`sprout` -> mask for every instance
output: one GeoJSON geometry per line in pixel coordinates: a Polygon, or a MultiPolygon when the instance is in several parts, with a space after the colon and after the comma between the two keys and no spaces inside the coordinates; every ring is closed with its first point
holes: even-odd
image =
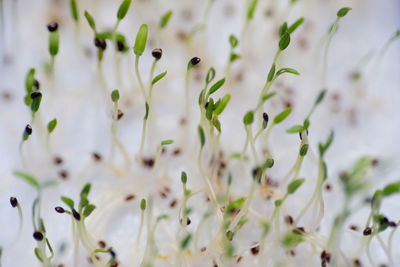
{"type": "Polygon", "coordinates": [[[286,109],[280,113],[275,117],[273,121],[275,125],[280,123],[288,117],[292,111],[292,107],[291,109],[290,107],[286,109]]]}
{"type": "Polygon", "coordinates": [[[143,53],[145,49],[147,40],[148,31],[148,27],[146,24],[142,24],[136,36],[136,39],[134,47],[134,52],[137,57],[141,56],[143,53]]]}
{"type": "Polygon", "coordinates": [[[89,12],[85,10],[84,15],[86,19],[87,20],[90,27],[95,33],[96,31],[96,27],[94,19],[89,12]]]}
{"type": "Polygon", "coordinates": [[[306,179],[301,178],[299,179],[297,179],[292,182],[287,186],[287,190],[288,194],[294,194],[297,189],[302,185],[305,180],[306,179]]]}
{"type": "Polygon", "coordinates": [[[144,199],[142,199],[140,204],[140,208],[143,212],[146,208],[146,200],[144,199]]]}
{"type": "Polygon", "coordinates": [[[47,129],[49,134],[52,133],[57,125],[57,119],[55,118],[49,122],[47,126],[47,129]]]}
{"type": "Polygon", "coordinates": [[[111,98],[113,102],[118,102],[118,101],[120,97],[119,91],[116,89],[114,90],[113,90],[111,94],[111,98]]]}
{"type": "Polygon", "coordinates": [[[244,122],[245,126],[252,124],[254,120],[254,111],[250,110],[251,111],[248,111],[245,115],[243,119],[243,124],[244,122]]]}
{"type": "Polygon", "coordinates": [[[181,174],[181,178],[182,184],[186,184],[187,182],[187,176],[186,172],[182,171],[181,174]]]}
{"type": "Polygon", "coordinates": [[[279,42],[279,48],[281,51],[285,50],[288,46],[290,42],[290,33],[286,31],[281,37],[281,38],[279,42]]]}
{"type": "Polygon", "coordinates": [[[70,8],[72,17],[75,22],[78,23],[79,19],[78,12],[79,14],[78,10],[76,0],[70,0],[70,8]]]}
{"type": "Polygon", "coordinates": [[[123,19],[126,15],[131,4],[132,0],[124,0],[121,4],[118,11],[117,16],[117,18],[119,21],[123,19]]]}
{"type": "Polygon", "coordinates": [[[168,10],[161,18],[159,23],[159,27],[162,29],[166,27],[173,13],[173,11],[172,10],[168,10]]]}
{"type": "Polygon", "coordinates": [[[342,17],[346,16],[346,14],[352,9],[348,7],[343,7],[345,8],[341,8],[337,13],[337,16],[341,18],[342,17]]]}

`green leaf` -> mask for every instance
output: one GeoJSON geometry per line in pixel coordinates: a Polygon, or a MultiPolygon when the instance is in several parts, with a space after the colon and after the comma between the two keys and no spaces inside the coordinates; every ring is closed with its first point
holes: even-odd
{"type": "Polygon", "coordinates": [[[243,123],[246,125],[249,125],[253,123],[254,119],[254,111],[250,110],[251,111],[248,111],[245,115],[243,119],[243,123]]]}
{"type": "Polygon", "coordinates": [[[342,17],[346,16],[346,14],[352,9],[348,7],[343,7],[345,8],[341,8],[337,13],[337,17],[342,17]]]}
{"type": "Polygon", "coordinates": [[[276,199],[274,203],[275,207],[278,207],[282,205],[283,201],[282,199],[278,199],[277,201],[276,199]]]}
{"type": "Polygon", "coordinates": [[[192,235],[191,234],[187,234],[183,240],[182,240],[181,244],[181,248],[182,250],[186,249],[192,237],[192,235]]]}
{"type": "Polygon", "coordinates": [[[290,107],[286,109],[280,113],[275,117],[273,121],[274,121],[274,124],[278,124],[280,123],[288,117],[292,111],[292,108],[290,107]]]}
{"type": "Polygon", "coordinates": [[[203,148],[205,144],[205,134],[203,129],[199,124],[198,129],[198,131],[200,140],[201,148],[203,148]]]}
{"type": "Polygon", "coordinates": [[[247,12],[247,20],[252,20],[254,17],[255,10],[258,2],[258,0],[252,0],[252,1],[249,6],[247,12]]]}
{"type": "Polygon", "coordinates": [[[276,74],[276,78],[277,77],[284,73],[290,73],[296,75],[300,75],[300,74],[297,70],[290,68],[283,68],[279,70],[278,70],[276,74]]]}
{"type": "Polygon", "coordinates": [[[290,34],[287,32],[285,32],[282,36],[279,42],[279,48],[281,51],[285,50],[288,46],[290,42],[290,34]]]}
{"type": "Polygon", "coordinates": [[[84,217],[88,217],[94,210],[96,207],[96,206],[92,204],[87,204],[89,205],[86,205],[84,209],[83,214],[84,217]]]}
{"type": "Polygon", "coordinates": [[[113,90],[111,94],[111,98],[113,102],[117,102],[118,101],[120,97],[119,91],[120,90],[117,89],[113,90]]]}
{"type": "Polygon", "coordinates": [[[146,24],[142,24],[137,34],[134,47],[134,52],[136,56],[141,56],[143,53],[145,49],[147,40],[148,31],[148,27],[146,24]]]}
{"type": "Polygon", "coordinates": [[[61,199],[65,204],[71,208],[72,211],[74,208],[74,201],[71,199],[67,197],[63,196],[62,195],[61,199]]]}
{"type": "Polygon", "coordinates": [[[303,157],[307,154],[309,146],[308,144],[303,144],[300,149],[299,154],[299,155],[303,157]]]}
{"type": "Polygon", "coordinates": [[[85,10],[84,15],[86,19],[87,20],[90,27],[94,32],[96,32],[96,28],[94,19],[89,12],[85,10]]]}
{"type": "Polygon", "coordinates": [[[49,122],[47,126],[48,132],[49,134],[52,133],[57,125],[57,119],[55,118],[49,122]]]}
{"type": "Polygon", "coordinates": [[[226,94],[221,100],[217,107],[215,108],[214,113],[214,114],[218,116],[219,115],[223,112],[227,105],[229,101],[231,96],[230,94],[226,94]]]}
{"type": "Polygon", "coordinates": [[[400,181],[398,182],[392,183],[384,187],[383,191],[383,195],[386,196],[392,195],[393,194],[400,193],[400,181]]]}
{"type": "Polygon", "coordinates": [[[169,139],[168,140],[164,140],[161,142],[161,146],[173,144],[175,142],[173,140],[169,139]]]}
{"type": "Polygon", "coordinates": [[[51,56],[56,56],[59,50],[59,31],[57,30],[55,31],[50,33],[49,38],[49,52],[51,56]]]}
{"type": "Polygon", "coordinates": [[[28,183],[32,186],[38,189],[40,189],[40,185],[38,181],[32,176],[31,175],[24,172],[18,171],[14,171],[13,173],[16,177],[26,181],[28,183]]]}
{"type": "Polygon", "coordinates": [[[72,17],[76,23],[79,19],[78,14],[78,10],[76,0],[71,0],[70,3],[70,8],[72,16],[72,17]]]}
{"type": "Polygon", "coordinates": [[[173,12],[174,11],[170,10],[168,11],[162,16],[159,24],[161,29],[166,27],[173,13],[173,12]]]}
{"type": "Polygon", "coordinates": [[[263,103],[264,102],[270,98],[276,95],[276,92],[272,92],[268,94],[263,96],[262,99],[263,103]]]}
{"type": "Polygon", "coordinates": [[[316,102],[315,100],[315,105],[316,105],[320,104],[323,100],[325,96],[326,92],[326,89],[323,89],[323,91],[322,89],[317,97],[316,102]]]}
{"type": "Polygon", "coordinates": [[[32,92],[35,81],[35,69],[33,68],[31,68],[27,74],[25,80],[25,84],[26,90],[29,96],[30,96],[31,91],[32,92]]]}
{"type": "Polygon", "coordinates": [[[214,117],[212,121],[212,122],[214,126],[217,130],[217,131],[221,133],[221,125],[219,120],[214,117]]]}
{"type": "Polygon", "coordinates": [[[84,195],[88,196],[87,195],[89,194],[91,187],[91,183],[89,183],[85,184],[85,185],[81,191],[80,196],[82,197],[84,195]]]}
{"type": "Polygon", "coordinates": [[[207,105],[206,112],[206,118],[210,121],[211,121],[214,109],[214,102],[212,98],[211,98],[208,103],[207,105]]]}
{"type": "Polygon", "coordinates": [[[292,194],[295,193],[296,190],[304,183],[305,179],[304,178],[301,178],[297,179],[292,182],[287,186],[287,190],[288,194],[292,194]]]}
{"type": "Polygon", "coordinates": [[[166,70],[165,72],[158,74],[152,81],[152,85],[153,85],[166,76],[167,72],[166,70]]]}
{"type": "Polygon", "coordinates": [[[302,239],[301,235],[293,233],[294,232],[288,232],[284,237],[282,240],[282,245],[288,248],[293,248],[297,246],[301,241],[302,243],[303,237],[302,239]]]}
{"type": "Polygon", "coordinates": [[[146,208],[146,200],[144,199],[142,199],[140,204],[140,208],[143,212],[146,208]]]}
{"type": "Polygon", "coordinates": [[[319,146],[319,151],[321,158],[325,153],[327,149],[328,149],[332,142],[334,137],[334,133],[335,132],[331,131],[329,136],[326,142],[325,143],[325,144],[320,143],[319,146]]]}
{"type": "Polygon", "coordinates": [[[232,34],[229,36],[229,42],[231,46],[232,49],[236,47],[237,47],[237,46],[239,42],[236,36],[232,34]]]}
{"type": "Polygon", "coordinates": [[[186,184],[187,182],[187,176],[186,172],[182,171],[181,174],[181,180],[183,184],[186,184]]]}
{"type": "Polygon", "coordinates": [[[231,53],[229,60],[230,64],[231,63],[241,58],[241,57],[240,55],[235,53],[231,53]]]}
{"type": "Polygon", "coordinates": [[[206,84],[208,84],[214,79],[216,72],[215,74],[215,70],[212,66],[207,73],[206,78],[206,84]]]}
{"type": "Polygon", "coordinates": [[[49,241],[47,237],[46,239],[46,243],[51,254],[51,258],[52,257],[54,256],[54,252],[52,246],[51,246],[49,241]]]}
{"type": "Polygon", "coordinates": [[[285,22],[280,26],[279,31],[279,37],[282,37],[288,30],[287,22],[285,22]]]}
{"type": "Polygon", "coordinates": [[[145,113],[144,120],[147,120],[148,119],[149,109],[149,105],[146,101],[145,106],[145,113]]]}
{"type": "Polygon", "coordinates": [[[101,40],[107,40],[105,39],[111,40],[112,38],[112,33],[110,32],[99,32],[101,33],[97,33],[95,34],[96,38],[97,38],[101,40]]]}
{"type": "Polygon", "coordinates": [[[300,18],[293,23],[288,29],[287,31],[291,34],[292,33],[304,22],[304,18],[302,17],[300,18]]]}
{"type": "Polygon", "coordinates": [[[295,125],[285,131],[288,133],[298,133],[303,131],[304,130],[305,130],[303,125],[295,125]]]}
{"type": "Polygon", "coordinates": [[[272,65],[268,74],[268,76],[267,81],[269,82],[273,80],[275,72],[275,64],[272,64],[272,65]]]}
{"type": "Polygon", "coordinates": [[[38,111],[41,103],[42,95],[40,92],[38,95],[38,92],[33,92],[30,97],[31,97],[32,100],[31,105],[31,111],[34,113],[38,111]],[[32,95],[34,94],[36,95],[35,99],[32,99],[32,95]]]}
{"type": "Polygon", "coordinates": [[[242,197],[234,201],[229,203],[225,210],[225,213],[229,214],[242,208],[243,204],[244,204],[245,198],[242,197]]]}
{"type": "Polygon", "coordinates": [[[131,0],[124,0],[121,4],[120,6],[117,14],[117,18],[118,20],[122,20],[126,15],[129,9],[131,2],[131,0]]]}
{"type": "Polygon", "coordinates": [[[38,248],[36,247],[34,250],[34,252],[37,258],[40,262],[43,262],[43,260],[41,256],[40,257],[40,252],[38,248]]]}
{"type": "Polygon", "coordinates": [[[224,78],[218,81],[213,85],[211,87],[208,92],[208,96],[209,96],[215,92],[222,87],[225,82],[226,79],[224,78]]]}

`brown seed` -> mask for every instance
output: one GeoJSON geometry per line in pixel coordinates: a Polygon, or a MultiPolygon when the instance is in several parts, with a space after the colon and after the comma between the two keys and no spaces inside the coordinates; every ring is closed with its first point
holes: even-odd
{"type": "Polygon", "coordinates": [[[135,199],[135,195],[131,194],[130,194],[125,197],[125,201],[129,201],[133,199],[135,199]]]}
{"type": "Polygon", "coordinates": [[[144,158],[143,157],[142,162],[145,167],[151,168],[153,167],[155,162],[154,158],[144,158]]]}
{"type": "Polygon", "coordinates": [[[200,252],[202,252],[206,251],[206,247],[202,247],[200,250],[200,252]]]}
{"type": "Polygon", "coordinates": [[[59,172],[59,176],[64,180],[68,179],[68,175],[69,176],[67,171],[66,170],[62,170],[59,172]]]}
{"type": "Polygon", "coordinates": [[[55,156],[53,160],[55,165],[61,165],[63,163],[63,159],[59,156],[55,156]]]}
{"type": "Polygon", "coordinates": [[[332,187],[328,182],[325,186],[325,190],[327,191],[331,191],[332,187]]]}
{"type": "Polygon", "coordinates": [[[372,229],[369,227],[368,227],[364,229],[363,234],[365,236],[367,236],[371,234],[372,233],[372,229]]]}
{"type": "Polygon", "coordinates": [[[174,200],[170,202],[169,206],[172,208],[174,208],[176,206],[177,202],[177,201],[175,198],[174,200]]]}
{"type": "Polygon", "coordinates": [[[285,217],[285,221],[288,225],[292,225],[294,221],[293,220],[292,216],[288,215],[286,216],[285,217]]]}
{"type": "Polygon", "coordinates": [[[258,245],[256,246],[251,248],[251,252],[253,255],[257,255],[259,252],[259,246],[258,245]]]}
{"type": "Polygon", "coordinates": [[[379,160],[375,158],[374,158],[371,163],[372,166],[374,167],[378,165],[379,164],[379,160]]]}
{"type": "Polygon", "coordinates": [[[181,154],[181,150],[178,148],[174,150],[173,153],[174,156],[177,156],[181,154]]]}
{"type": "Polygon", "coordinates": [[[102,157],[99,153],[95,152],[93,154],[92,152],[93,159],[96,161],[101,161],[102,159],[102,157]]]}
{"type": "Polygon", "coordinates": [[[160,192],[160,196],[165,199],[166,197],[167,199],[167,197],[166,193],[162,192],[160,192]]]}
{"type": "Polygon", "coordinates": [[[360,260],[359,259],[355,259],[353,262],[354,266],[357,267],[361,267],[362,265],[360,260]]]}
{"type": "Polygon", "coordinates": [[[294,250],[291,250],[289,251],[290,255],[294,257],[296,254],[294,250]]]}
{"type": "Polygon", "coordinates": [[[122,111],[122,110],[118,109],[117,113],[117,117],[119,121],[123,116],[124,114],[122,111]]]}
{"type": "Polygon", "coordinates": [[[358,227],[356,225],[352,225],[351,224],[350,229],[354,231],[358,231],[358,227]]]}
{"type": "Polygon", "coordinates": [[[103,241],[102,240],[98,241],[98,243],[99,247],[103,249],[106,248],[106,243],[103,241]]]}
{"type": "Polygon", "coordinates": [[[239,256],[237,260],[236,261],[238,264],[243,258],[243,256],[239,256]]]}

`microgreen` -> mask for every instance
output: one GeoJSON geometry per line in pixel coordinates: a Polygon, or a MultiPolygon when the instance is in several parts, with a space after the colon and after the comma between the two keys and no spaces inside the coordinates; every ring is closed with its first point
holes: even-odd
{"type": "Polygon", "coordinates": [[[122,20],[126,15],[131,4],[132,0],[124,0],[121,4],[118,10],[117,14],[117,18],[118,20],[122,20]]]}
{"type": "Polygon", "coordinates": [[[54,119],[50,121],[47,125],[47,129],[49,134],[53,132],[57,125],[57,120],[55,117],[54,119]]]}
{"type": "Polygon", "coordinates": [[[147,40],[148,31],[148,27],[146,24],[142,24],[136,36],[136,38],[134,48],[134,52],[136,56],[141,56],[143,53],[145,49],[147,40]]]}
{"type": "Polygon", "coordinates": [[[166,27],[173,13],[173,11],[172,10],[168,10],[161,18],[159,23],[159,27],[162,28],[162,29],[166,27]]]}
{"type": "Polygon", "coordinates": [[[73,20],[77,23],[79,20],[77,2],[76,4],[76,0],[70,0],[70,9],[73,20]]]}

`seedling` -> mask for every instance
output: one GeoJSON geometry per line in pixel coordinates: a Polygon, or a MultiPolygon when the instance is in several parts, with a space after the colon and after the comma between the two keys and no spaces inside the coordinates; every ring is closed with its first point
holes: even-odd
{"type": "Polygon", "coordinates": [[[55,58],[58,53],[59,49],[59,35],[58,24],[56,23],[50,23],[52,24],[48,24],[47,27],[49,31],[49,52],[51,57],[50,64],[50,73],[53,73],[54,71],[55,58]]]}
{"type": "Polygon", "coordinates": [[[124,146],[120,141],[117,136],[117,128],[118,120],[122,118],[123,114],[121,110],[118,107],[118,105],[120,97],[119,91],[116,89],[112,91],[111,95],[111,99],[114,104],[113,113],[113,122],[111,128],[112,139],[113,139],[111,150],[111,159],[113,159],[114,155],[115,146],[117,146],[122,154],[124,158],[125,162],[125,166],[126,172],[127,174],[130,170],[130,165],[131,161],[129,155],[124,146]]]}
{"type": "Polygon", "coordinates": [[[332,38],[336,32],[337,30],[340,19],[347,15],[347,13],[352,9],[348,7],[345,7],[340,9],[337,13],[337,17],[336,19],[330,28],[328,34],[326,38],[326,41],[324,49],[322,71],[322,88],[326,88],[326,78],[327,64],[328,52],[331,42],[332,38]]]}

